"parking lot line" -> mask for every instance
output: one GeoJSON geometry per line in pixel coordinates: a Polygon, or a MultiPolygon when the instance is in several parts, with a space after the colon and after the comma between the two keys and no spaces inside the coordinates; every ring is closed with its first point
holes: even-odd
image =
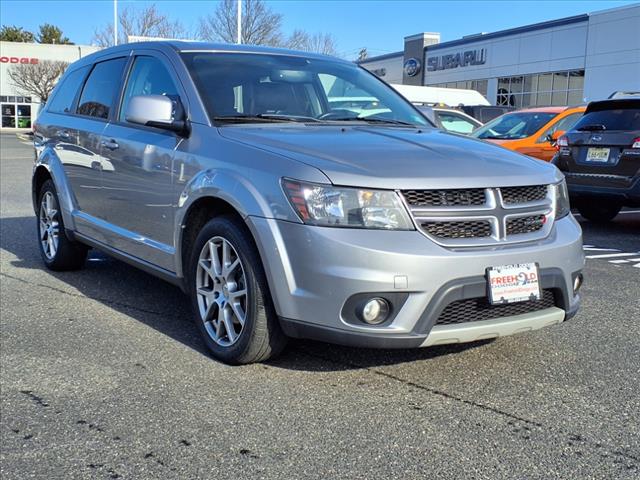
{"type": "Polygon", "coordinates": [[[591,255],[586,256],[587,259],[610,258],[617,257],[630,256],[634,256],[638,254],[636,253],[614,253],[612,254],[591,255]]]}

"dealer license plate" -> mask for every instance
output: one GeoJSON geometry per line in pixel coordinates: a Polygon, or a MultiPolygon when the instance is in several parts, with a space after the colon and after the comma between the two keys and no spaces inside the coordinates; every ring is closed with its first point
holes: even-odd
{"type": "Polygon", "coordinates": [[[487,276],[490,303],[494,304],[501,304],[537,300],[541,298],[538,267],[536,263],[517,264],[491,267],[487,269],[487,276]]]}
{"type": "Polygon", "coordinates": [[[600,162],[605,163],[608,161],[610,150],[609,148],[589,148],[587,152],[586,161],[593,162],[600,162]]]}

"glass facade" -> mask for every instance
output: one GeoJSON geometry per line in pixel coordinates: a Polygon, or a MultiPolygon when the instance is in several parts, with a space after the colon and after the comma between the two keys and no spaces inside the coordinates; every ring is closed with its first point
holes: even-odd
{"type": "MultiPolygon", "coordinates": [[[[533,106],[554,106],[577,105],[583,103],[584,79],[584,70],[564,71],[498,78],[496,105],[512,106],[517,108],[533,106]]],[[[428,86],[451,88],[468,89],[476,90],[486,97],[488,79],[481,79],[434,84],[428,86]]]]}
{"type": "Polygon", "coordinates": [[[481,80],[471,80],[463,81],[451,82],[436,84],[431,84],[428,86],[447,88],[469,89],[477,91],[486,97],[487,93],[488,80],[483,79],[481,80]]]}
{"type": "Polygon", "coordinates": [[[518,107],[539,106],[555,106],[576,105],[583,102],[584,77],[584,70],[572,70],[556,72],[498,78],[498,83],[496,104],[518,107]]]}

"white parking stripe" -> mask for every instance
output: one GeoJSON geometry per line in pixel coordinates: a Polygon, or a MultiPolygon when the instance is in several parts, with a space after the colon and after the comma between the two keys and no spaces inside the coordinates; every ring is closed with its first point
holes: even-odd
{"type": "Polygon", "coordinates": [[[615,249],[605,248],[589,247],[585,246],[584,249],[584,250],[591,251],[602,251],[619,252],[619,250],[615,249]]]}
{"type": "Polygon", "coordinates": [[[634,256],[638,254],[636,253],[616,253],[612,254],[594,255],[590,255],[586,256],[586,258],[591,259],[605,258],[609,258],[627,256],[634,256]]]}

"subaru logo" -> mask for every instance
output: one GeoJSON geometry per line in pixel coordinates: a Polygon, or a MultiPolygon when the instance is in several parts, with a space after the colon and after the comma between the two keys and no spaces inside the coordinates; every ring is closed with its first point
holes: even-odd
{"type": "Polygon", "coordinates": [[[420,72],[421,66],[420,61],[415,58],[409,58],[404,64],[404,72],[407,76],[412,77],[416,75],[420,72]]]}
{"type": "Polygon", "coordinates": [[[601,141],[602,139],[602,137],[598,135],[595,135],[591,137],[591,140],[597,142],[601,141]]]}

